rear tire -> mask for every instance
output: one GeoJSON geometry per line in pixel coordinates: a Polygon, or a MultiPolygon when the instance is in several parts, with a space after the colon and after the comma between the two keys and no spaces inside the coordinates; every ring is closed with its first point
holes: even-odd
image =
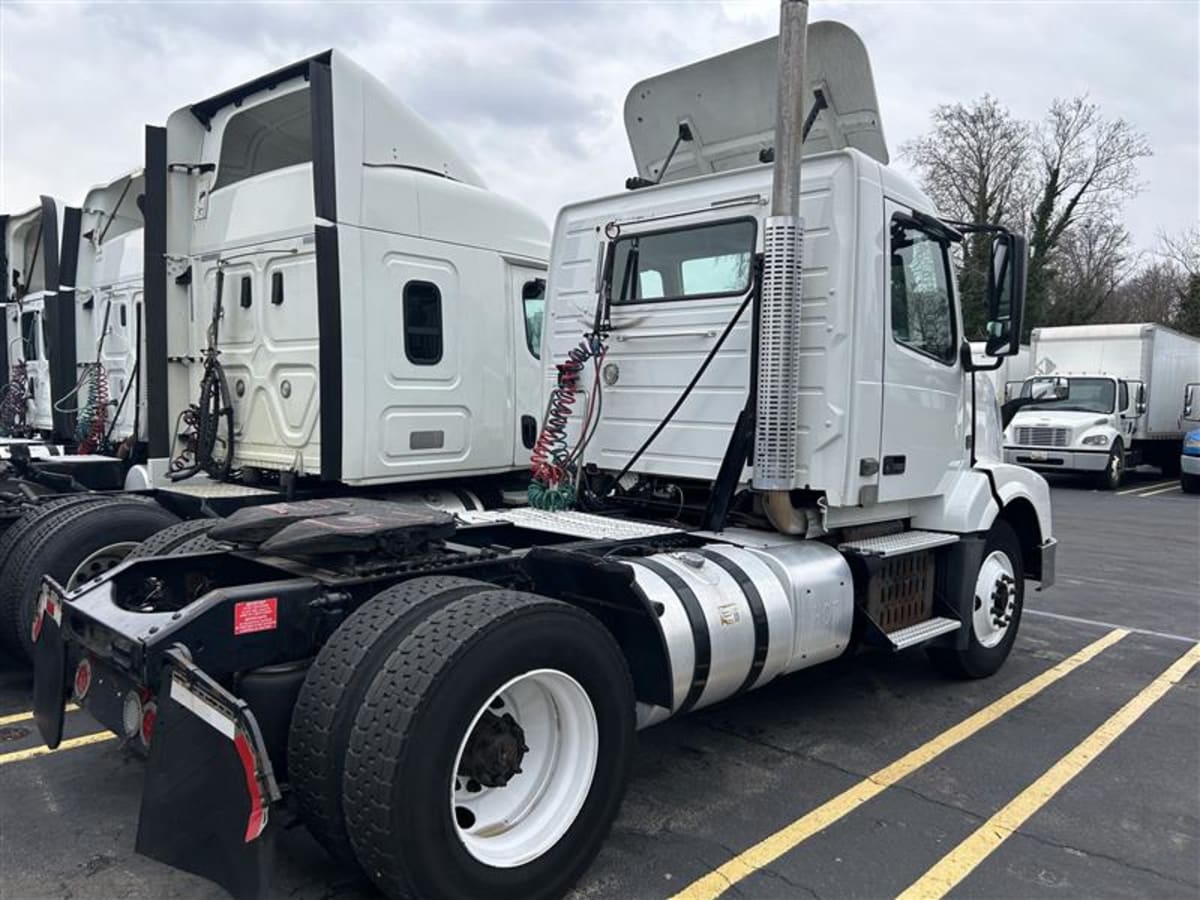
{"type": "Polygon", "coordinates": [[[1183,473],[1180,477],[1181,488],[1184,493],[1192,494],[1196,494],[1200,493],[1200,475],[1196,474],[1183,473]]]}
{"type": "Polygon", "coordinates": [[[197,552],[220,549],[221,545],[208,537],[208,531],[222,520],[218,518],[205,518],[179,522],[159,531],[140,543],[126,558],[127,561],[158,556],[167,556],[185,552],[197,552]]]}
{"type": "Polygon", "coordinates": [[[19,656],[25,653],[20,630],[18,605],[19,593],[10,589],[13,584],[13,571],[8,564],[18,545],[23,544],[27,535],[38,528],[49,517],[56,515],[65,510],[90,504],[105,504],[113,502],[114,498],[108,495],[88,493],[77,493],[46,500],[28,509],[7,528],[0,539],[0,645],[19,656]]]}
{"type": "Polygon", "coordinates": [[[351,840],[362,867],[387,897],[544,898],[561,896],[593,861],[617,813],[626,786],[634,737],[634,696],[626,661],[612,636],[594,617],[566,604],[524,592],[489,591],[456,600],[420,623],[387,659],[370,686],[355,722],[345,771],[345,807],[351,840]]]}
{"type": "Polygon", "coordinates": [[[1000,669],[1010,653],[1018,632],[1023,608],[1024,586],[1023,563],[1020,542],[1011,526],[1003,520],[997,520],[989,531],[980,568],[976,576],[972,617],[965,625],[970,628],[966,649],[932,648],[928,650],[928,657],[940,671],[955,678],[976,679],[990,676],[1000,669]]]}
{"type": "Polygon", "coordinates": [[[343,804],[343,776],[347,748],[357,712],[370,685],[386,658],[417,623],[457,598],[493,588],[485,582],[450,576],[434,576],[414,579],[388,588],[361,606],[340,625],[323,647],[307,673],[292,714],[287,755],[291,787],[301,817],[315,838],[337,859],[357,869],[357,860],[347,832],[343,804]]]}
{"type": "Polygon", "coordinates": [[[1123,446],[1119,438],[1114,443],[1107,460],[1104,470],[1096,476],[1097,485],[1101,490],[1114,491],[1120,487],[1123,481],[1125,473],[1125,456],[1123,446]]]}
{"type": "Polygon", "coordinates": [[[0,602],[20,641],[19,651],[27,659],[33,658],[31,627],[43,577],[48,574],[69,590],[120,564],[134,547],[162,529],[179,521],[176,516],[151,501],[122,496],[101,501],[59,509],[42,519],[37,527],[27,530],[13,549],[3,573],[0,602]]]}

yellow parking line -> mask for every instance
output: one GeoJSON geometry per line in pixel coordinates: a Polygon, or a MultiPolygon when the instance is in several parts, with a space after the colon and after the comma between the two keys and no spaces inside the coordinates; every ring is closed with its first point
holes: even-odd
{"type": "Polygon", "coordinates": [[[942,897],[957,885],[1030,818],[1156,703],[1200,661],[1200,644],[1196,644],[1131,700],[936,864],[899,896],[898,900],[934,900],[942,897]]]}
{"type": "Polygon", "coordinates": [[[1168,487],[1158,489],[1146,492],[1139,495],[1141,497],[1149,497],[1170,492],[1180,492],[1182,489],[1178,482],[1168,487]]]}
{"type": "MultiPolygon", "coordinates": [[[[32,711],[23,712],[0,717],[0,727],[33,719],[34,715],[32,711]]],[[[73,703],[69,703],[66,707],[67,712],[77,711],[79,707],[73,703]]]]}
{"type": "Polygon", "coordinates": [[[1044,690],[1128,635],[1128,631],[1118,628],[985,707],[884,768],[879,770],[684,888],[671,900],[712,900],[739,881],[793,849],[802,842],[836,822],[863,804],[1044,690]]]}
{"type": "Polygon", "coordinates": [[[0,766],[30,759],[80,747],[115,739],[116,735],[111,732],[98,732],[64,740],[59,746],[52,750],[44,745],[0,755],[0,766]]]}
{"type": "Polygon", "coordinates": [[[1176,484],[1175,480],[1156,483],[1139,485],[1135,487],[1125,489],[1117,492],[1118,495],[1124,495],[1143,491],[1176,484]]]}

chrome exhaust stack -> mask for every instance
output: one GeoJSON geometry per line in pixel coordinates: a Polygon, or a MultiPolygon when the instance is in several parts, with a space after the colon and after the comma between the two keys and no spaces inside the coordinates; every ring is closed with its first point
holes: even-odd
{"type": "Polygon", "coordinates": [[[764,231],[764,266],[759,316],[757,401],[753,487],[766,494],[763,505],[772,521],[781,531],[796,533],[789,495],[797,471],[799,412],[797,397],[799,383],[798,354],[802,294],[803,222],[800,216],[800,182],[804,118],[808,0],[782,0],[778,58],[778,93],[771,215],[766,220],[764,231]]]}

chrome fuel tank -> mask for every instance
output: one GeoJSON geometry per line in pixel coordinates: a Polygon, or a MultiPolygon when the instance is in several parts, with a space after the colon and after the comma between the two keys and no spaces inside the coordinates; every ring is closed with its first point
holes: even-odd
{"type": "Polygon", "coordinates": [[[799,540],[763,549],[712,543],[695,550],[677,551],[628,560],[638,588],[660,613],[658,618],[670,663],[673,696],[671,709],[639,705],[638,724],[642,728],[671,716],[715,703],[767,683],[779,675],[835,658],[847,647],[853,621],[853,588],[850,570],[841,552],[823,543],[799,540]]]}

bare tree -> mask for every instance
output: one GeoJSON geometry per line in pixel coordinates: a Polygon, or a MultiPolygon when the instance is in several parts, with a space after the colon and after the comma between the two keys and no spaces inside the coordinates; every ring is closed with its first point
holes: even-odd
{"type": "Polygon", "coordinates": [[[1157,254],[1180,271],[1181,286],[1178,292],[1178,301],[1171,322],[1174,327],[1186,333],[1200,336],[1200,227],[1194,226],[1175,235],[1159,232],[1157,254]]]}
{"type": "Polygon", "coordinates": [[[1175,265],[1188,275],[1200,274],[1200,226],[1193,226],[1174,234],[1163,231],[1158,232],[1156,254],[1175,265]]]}
{"type": "MultiPolygon", "coordinates": [[[[1063,272],[1056,269],[1058,252],[1074,227],[1080,223],[1109,221],[1124,200],[1140,191],[1137,162],[1153,153],[1145,136],[1122,118],[1108,120],[1086,96],[1054,101],[1036,133],[1038,189],[1030,223],[1030,260],[1028,274],[1028,327],[1048,321],[1042,311],[1051,301],[1055,280],[1071,266],[1076,274],[1080,247],[1103,245],[1114,237],[1111,233],[1073,240],[1074,260],[1063,260],[1063,272]]],[[[1078,296],[1077,285],[1063,287],[1066,293],[1078,296]]]]}
{"type": "Polygon", "coordinates": [[[1181,295],[1186,286],[1186,278],[1174,264],[1160,259],[1153,259],[1146,262],[1117,289],[1099,311],[1097,319],[1104,322],[1148,322],[1171,323],[1176,317],[1181,295]]]}
{"type": "MultiPolygon", "coordinates": [[[[1018,225],[1027,190],[1031,147],[1031,128],[992,96],[986,94],[969,104],[941,104],[932,113],[931,131],[901,146],[901,154],[915,166],[923,188],[946,216],[966,221],[1018,225]]],[[[990,241],[983,236],[969,239],[963,249],[960,286],[967,337],[982,337],[986,314],[983,303],[990,255],[990,241]]]]}
{"type": "Polygon", "coordinates": [[[1129,251],[1129,233],[1115,217],[1097,220],[1084,220],[1061,236],[1057,250],[1057,268],[1055,281],[1045,300],[1040,321],[1042,325],[1060,325],[1081,324],[1093,321],[1104,307],[1112,302],[1118,290],[1134,270],[1137,260],[1129,251]]]}

